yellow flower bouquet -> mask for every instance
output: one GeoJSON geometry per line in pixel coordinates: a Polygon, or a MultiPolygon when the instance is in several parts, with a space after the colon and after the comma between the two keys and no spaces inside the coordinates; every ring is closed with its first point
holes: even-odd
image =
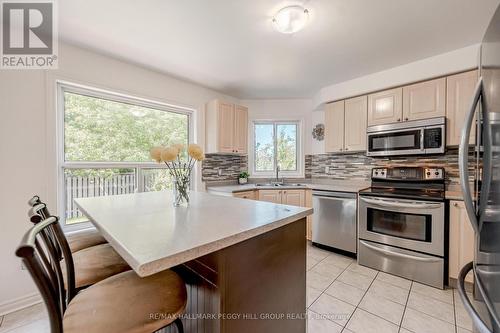
{"type": "Polygon", "coordinates": [[[186,150],[184,145],[180,144],[176,144],[169,147],[160,147],[160,146],[151,148],[150,155],[152,159],[159,163],[164,163],[167,167],[173,179],[173,192],[174,206],[187,205],[189,204],[189,192],[192,170],[196,162],[204,160],[205,156],[202,148],[196,144],[189,144],[186,150]],[[185,154],[187,151],[187,158],[185,158],[185,154]]]}

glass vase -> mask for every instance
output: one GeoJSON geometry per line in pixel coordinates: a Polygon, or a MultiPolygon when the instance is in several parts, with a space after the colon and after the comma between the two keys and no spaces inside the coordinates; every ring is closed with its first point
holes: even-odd
{"type": "Polygon", "coordinates": [[[190,182],[190,178],[186,176],[186,177],[173,178],[173,206],[175,207],[184,206],[188,206],[189,204],[190,182]]]}

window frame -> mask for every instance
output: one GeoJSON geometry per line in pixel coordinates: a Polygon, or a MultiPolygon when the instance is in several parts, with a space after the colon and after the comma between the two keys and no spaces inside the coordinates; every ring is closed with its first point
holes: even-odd
{"type": "Polygon", "coordinates": [[[66,210],[65,179],[64,169],[102,169],[125,168],[135,169],[136,177],[135,192],[144,192],[144,184],[142,180],[142,171],[152,169],[166,169],[165,165],[154,162],[92,162],[86,161],[82,162],[65,160],[65,113],[64,92],[72,93],[122,103],[145,107],[166,112],[171,112],[186,115],[188,119],[188,144],[194,142],[194,116],[195,110],[190,108],[161,102],[87,86],[61,81],[56,81],[57,137],[57,204],[59,217],[62,227],[65,232],[70,232],[94,227],[90,221],[67,225],[65,220],[66,210]]]}
{"type": "Polygon", "coordinates": [[[293,177],[300,178],[304,177],[303,147],[303,129],[302,120],[292,119],[294,120],[253,120],[251,123],[251,152],[249,155],[249,165],[251,168],[251,175],[255,178],[268,178],[276,176],[276,172],[277,156],[276,152],[277,148],[277,143],[276,130],[278,125],[297,125],[296,148],[296,163],[297,169],[293,171],[280,171],[279,173],[280,177],[293,177]],[[275,155],[274,158],[274,170],[270,171],[256,171],[256,152],[255,147],[256,142],[255,133],[255,125],[264,125],[267,124],[273,124],[273,139],[275,155]]]}

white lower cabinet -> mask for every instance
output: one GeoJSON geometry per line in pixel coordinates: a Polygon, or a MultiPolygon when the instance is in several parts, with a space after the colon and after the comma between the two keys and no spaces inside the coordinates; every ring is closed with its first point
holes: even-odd
{"type": "MultiPolygon", "coordinates": [[[[461,268],[469,262],[473,260],[474,256],[474,232],[470,224],[463,201],[450,201],[449,228],[449,278],[457,279],[461,268]]],[[[467,282],[473,282],[472,273],[469,273],[466,279],[467,282]]]]}

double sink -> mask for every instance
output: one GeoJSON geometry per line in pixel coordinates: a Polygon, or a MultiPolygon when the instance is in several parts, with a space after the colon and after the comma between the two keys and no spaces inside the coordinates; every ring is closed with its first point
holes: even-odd
{"type": "Polygon", "coordinates": [[[307,186],[305,184],[295,183],[258,183],[254,185],[257,187],[303,187],[307,186]]]}

